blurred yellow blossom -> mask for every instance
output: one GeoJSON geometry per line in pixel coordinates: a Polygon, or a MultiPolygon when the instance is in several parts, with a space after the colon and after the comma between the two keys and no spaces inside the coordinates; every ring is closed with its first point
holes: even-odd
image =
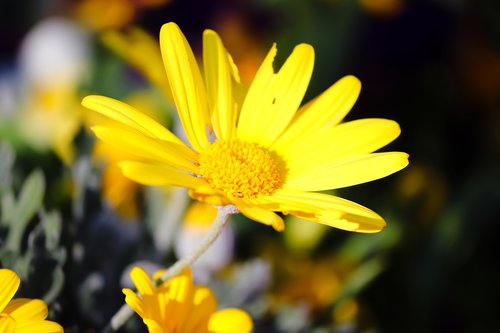
{"type": "Polygon", "coordinates": [[[137,11],[142,8],[162,6],[170,1],[168,0],[141,0],[137,1],[131,0],[80,0],[74,7],[74,16],[88,28],[94,30],[102,30],[112,28],[119,28],[125,26],[133,20],[137,11]]]}
{"type": "Polygon", "coordinates": [[[274,212],[281,212],[349,231],[366,232],[379,232],[385,225],[385,221],[376,213],[353,202],[334,196],[315,192],[351,186],[381,178],[400,170],[408,164],[408,154],[400,152],[372,153],[395,139],[400,133],[399,125],[394,121],[383,119],[363,119],[339,124],[355,103],[361,87],[359,80],[352,76],[346,76],[314,100],[299,108],[310,80],[314,61],[314,49],[308,44],[299,44],[276,74],[272,64],[278,49],[273,45],[256,75],[241,107],[234,102],[232,91],[233,80],[239,82],[238,70],[217,34],[211,30],[205,30],[203,48],[204,76],[200,71],[192,51],[183,34],[174,22],[163,25],[160,34],[160,44],[164,64],[182,125],[189,140],[191,148],[164,127],[129,105],[104,96],[86,96],[82,104],[118,122],[121,126],[96,126],[92,128],[98,138],[126,150],[142,159],[124,161],[119,164],[126,176],[142,184],[180,186],[189,188],[192,198],[216,205],[235,205],[241,213],[254,220],[271,226],[280,231],[284,229],[284,221],[274,212]],[[215,140],[209,139],[207,128],[214,132],[215,140]]]}
{"type": "MultiPolygon", "coordinates": [[[[252,330],[253,324],[249,315],[240,309],[230,308],[217,311],[216,300],[211,290],[207,287],[194,285],[192,279],[191,271],[187,269],[182,273],[156,287],[144,270],[138,267],[134,267],[130,275],[138,291],[138,295],[130,289],[123,289],[127,304],[141,317],[151,333],[166,333],[170,332],[185,333],[246,333],[252,330]]],[[[162,275],[160,270],[156,275],[162,275]]]]}
{"type": "Polygon", "coordinates": [[[63,161],[69,164],[74,156],[73,140],[80,128],[82,120],[82,108],[79,102],[78,88],[84,79],[89,67],[90,48],[87,34],[71,21],[61,18],[49,18],[38,23],[27,35],[22,44],[19,58],[21,77],[21,110],[18,121],[19,130],[26,142],[35,149],[44,150],[52,148],[63,161]]]}
{"type": "Polygon", "coordinates": [[[153,84],[161,90],[166,96],[168,101],[173,103],[169,83],[166,74],[163,69],[163,64],[160,49],[157,40],[141,29],[136,27],[133,27],[124,32],[116,30],[111,30],[103,33],[101,38],[104,44],[121,57],[142,74],[153,84]]]}
{"type": "Polygon", "coordinates": [[[371,13],[375,15],[386,16],[392,16],[397,15],[401,13],[404,7],[404,1],[400,0],[359,0],[360,4],[362,8],[371,13]]]}
{"type": "Polygon", "coordinates": [[[20,285],[20,280],[18,276],[14,271],[7,269],[0,269],[0,331],[3,333],[29,333],[33,332],[42,333],[53,333],[64,332],[63,328],[58,324],[51,321],[45,320],[48,314],[48,310],[46,305],[42,300],[23,298],[12,299],[20,285]]]}

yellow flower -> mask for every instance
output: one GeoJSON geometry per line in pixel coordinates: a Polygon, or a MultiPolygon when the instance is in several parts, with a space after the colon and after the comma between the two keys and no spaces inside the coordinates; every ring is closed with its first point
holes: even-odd
{"type": "Polygon", "coordinates": [[[46,305],[42,300],[36,299],[30,299],[24,298],[12,299],[16,292],[20,284],[20,280],[16,273],[8,269],[0,269],[0,332],[5,333],[51,333],[64,332],[63,328],[58,324],[54,322],[45,320],[48,314],[48,310],[46,305]]]}
{"type": "Polygon", "coordinates": [[[264,60],[240,106],[233,97],[232,86],[239,80],[236,67],[217,34],[211,30],[205,30],[203,37],[204,76],[200,71],[192,51],[183,34],[174,22],[163,25],[160,34],[160,44],[164,64],[176,106],[190,146],[159,124],[125,103],[102,96],[86,96],[82,104],[128,127],[96,126],[92,129],[100,139],[135,154],[141,161],[124,161],[119,164],[126,176],[142,184],[181,186],[189,188],[191,197],[210,204],[221,205],[233,204],[246,216],[280,230],[284,230],[284,221],[274,212],[280,212],[346,230],[362,232],[378,232],[385,226],[384,220],[376,213],[360,205],[338,197],[316,192],[360,184],[387,176],[405,167],[408,163],[408,154],[400,152],[372,153],[395,139],[400,133],[399,125],[394,121],[383,119],[363,119],[339,124],[355,102],[360,90],[360,81],[352,76],[346,76],[313,100],[299,108],[310,80],[314,59],[314,49],[306,44],[297,45],[277,74],[272,67],[277,50],[274,44],[264,60]]]}
{"type": "MultiPolygon", "coordinates": [[[[252,330],[253,324],[249,315],[241,310],[232,308],[216,311],[216,300],[211,290],[206,287],[193,285],[191,272],[188,268],[181,274],[163,283],[159,287],[155,287],[145,271],[138,267],[134,267],[130,275],[138,291],[138,295],[129,289],[123,289],[126,302],[141,317],[151,333],[167,333],[171,332],[182,333],[246,333],[252,330]]],[[[161,275],[161,271],[156,274],[161,275]]]]}

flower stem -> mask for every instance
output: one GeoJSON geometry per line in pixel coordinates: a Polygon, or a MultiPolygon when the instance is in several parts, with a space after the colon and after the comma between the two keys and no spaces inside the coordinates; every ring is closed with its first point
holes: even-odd
{"type": "MultiPolygon", "coordinates": [[[[159,279],[154,282],[156,286],[160,285],[166,281],[182,272],[185,268],[189,266],[206,251],[217,238],[228,221],[230,216],[239,212],[235,205],[227,205],[217,207],[218,209],[217,215],[211,228],[202,243],[191,253],[187,256],[179,260],[170,267],[166,271],[159,279]]],[[[133,315],[134,311],[125,303],[111,319],[110,324],[103,332],[113,332],[119,329],[133,315]]]]}

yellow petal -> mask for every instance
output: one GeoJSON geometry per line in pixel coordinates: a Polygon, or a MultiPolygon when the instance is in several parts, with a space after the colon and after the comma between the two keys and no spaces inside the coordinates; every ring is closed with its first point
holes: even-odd
{"type": "Polygon", "coordinates": [[[283,188],[304,191],[316,191],[342,188],[368,182],[385,177],[402,169],[408,165],[408,154],[400,152],[387,152],[383,153],[376,153],[361,155],[348,156],[328,161],[324,161],[320,155],[316,160],[306,162],[305,163],[290,170],[283,188]]]}
{"type": "Polygon", "coordinates": [[[64,329],[57,323],[50,321],[40,321],[36,322],[30,322],[22,325],[18,325],[15,332],[18,333],[63,333],[64,329]]]}
{"type": "Polygon", "coordinates": [[[215,298],[212,292],[209,288],[205,287],[197,286],[194,291],[194,296],[193,303],[194,307],[189,316],[189,320],[186,321],[184,328],[184,332],[190,333],[193,332],[206,332],[210,316],[215,312],[217,307],[215,298]]]}
{"type": "Polygon", "coordinates": [[[138,315],[142,317],[144,316],[144,312],[143,301],[135,292],[130,289],[126,288],[125,288],[121,290],[125,295],[125,301],[138,315]]]}
{"type": "Polygon", "coordinates": [[[241,310],[233,308],[228,308],[217,312],[210,317],[209,326],[209,333],[248,333],[252,331],[253,327],[253,323],[251,317],[245,312],[241,310]]]}
{"type": "Polygon", "coordinates": [[[82,101],[82,105],[103,115],[127,126],[147,136],[175,143],[181,145],[186,145],[172,133],[160,124],[151,118],[140,112],[131,106],[127,104],[108,97],[91,95],[86,97],[82,101]]]}
{"type": "Polygon", "coordinates": [[[107,31],[102,34],[102,39],[103,43],[143,74],[165,94],[169,101],[173,101],[170,86],[165,72],[164,72],[162,59],[160,49],[157,40],[143,30],[136,27],[132,27],[124,33],[116,30],[107,31]]]}
{"type": "Polygon", "coordinates": [[[362,119],[344,123],[324,130],[320,133],[312,134],[281,149],[278,153],[281,156],[287,161],[287,167],[290,169],[310,163],[319,163],[343,156],[365,154],[370,153],[386,145],[399,136],[400,132],[400,128],[397,122],[385,119],[362,119]]]}
{"type": "Polygon", "coordinates": [[[279,190],[269,199],[269,207],[304,219],[313,221],[344,230],[368,233],[378,232],[386,226],[385,221],[376,213],[367,208],[355,203],[341,198],[326,194],[284,190],[279,190]]]}
{"type": "Polygon", "coordinates": [[[296,46],[278,73],[274,74],[272,63],[277,50],[274,45],[264,61],[250,87],[242,107],[238,126],[237,135],[239,139],[258,143],[264,146],[270,146],[287,126],[299,107],[308,86],[314,65],[314,50],[310,45],[302,44],[296,46]]]}
{"type": "Polygon", "coordinates": [[[162,26],[160,33],[160,44],[164,66],[171,86],[173,96],[179,115],[181,121],[188,138],[195,150],[200,151],[209,144],[206,132],[206,128],[209,124],[210,114],[208,107],[208,103],[201,74],[192,51],[185,37],[175,23],[171,22],[162,26]]]}
{"type": "Polygon", "coordinates": [[[176,276],[169,281],[168,282],[168,287],[169,299],[177,301],[181,303],[184,303],[191,299],[193,291],[193,283],[192,274],[190,270],[184,270],[182,273],[176,276]]]}
{"type": "Polygon", "coordinates": [[[156,320],[152,319],[144,319],[143,321],[146,325],[148,328],[148,332],[151,333],[167,333],[171,331],[165,331],[162,327],[156,320]]]}
{"type": "Polygon", "coordinates": [[[196,154],[184,146],[178,145],[174,143],[159,140],[123,129],[100,126],[95,126],[91,128],[97,137],[106,143],[135,156],[139,158],[160,162],[176,168],[195,173],[198,170],[192,162],[197,160],[196,154]]]}
{"type": "Polygon", "coordinates": [[[298,111],[285,132],[278,139],[271,149],[281,150],[283,147],[293,145],[316,134],[320,130],[339,123],[351,109],[359,96],[361,85],[360,81],[354,76],[345,76],[316,98],[305,105],[298,111]]]}
{"type": "Polygon", "coordinates": [[[17,274],[13,271],[9,269],[0,269],[0,286],[1,284],[0,293],[0,312],[4,311],[3,310],[10,301],[15,294],[20,284],[20,280],[17,274]]]}
{"type": "Polygon", "coordinates": [[[255,221],[268,225],[272,226],[276,231],[283,231],[285,227],[283,219],[270,210],[254,205],[247,204],[237,200],[234,200],[237,207],[240,212],[247,217],[255,221]]]}
{"type": "Polygon", "coordinates": [[[16,329],[16,324],[15,320],[11,317],[6,315],[0,315],[0,332],[5,333],[15,333],[16,329]]]}
{"type": "Polygon", "coordinates": [[[191,271],[189,270],[184,270],[181,274],[176,276],[167,282],[168,290],[162,294],[168,299],[168,302],[164,302],[163,310],[164,316],[161,318],[170,318],[167,320],[170,329],[174,332],[182,332],[185,324],[188,320],[189,315],[192,310],[191,305],[194,289],[191,271]]]}
{"type": "Polygon", "coordinates": [[[207,186],[206,182],[200,178],[195,177],[188,175],[168,166],[129,161],[124,161],[119,163],[119,166],[126,177],[134,181],[144,185],[163,186],[165,185],[192,188],[207,186]]]}
{"type": "Polygon", "coordinates": [[[199,187],[195,189],[190,190],[188,193],[190,197],[194,199],[210,205],[216,206],[220,206],[229,204],[229,202],[225,196],[217,193],[209,186],[202,186],[204,187],[199,187]]]}
{"type": "Polygon", "coordinates": [[[141,295],[153,294],[155,290],[155,287],[154,287],[150,278],[146,272],[140,267],[139,266],[135,266],[131,271],[130,273],[130,277],[134,283],[135,286],[138,291],[141,295]]]}
{"type": "Polygon", "coordinates": [[[205,81],[210,109],[213,112],[212,117],[212,123],[217,138],[226,140],[234,136],[236,121],[236,107],[232,99],[232,87],[230,58],[219,36],[213,30],[205,30],[203,37],[203,53],[205,81]]]}
{"type": "Polygon", "coordinates": [[[19,298],[11,301],[5,308],[3,312],[8,314],[15,319],[17,323],[35,321],[41,321],[45,319],[48,314],[48,310],[46,304],[42,300],[36,299],[19,298]]]}

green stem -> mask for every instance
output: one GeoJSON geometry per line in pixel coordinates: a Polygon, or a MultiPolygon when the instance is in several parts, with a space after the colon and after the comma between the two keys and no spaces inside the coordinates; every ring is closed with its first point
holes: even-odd
{"type": "MultiPolygon", "coordinates": [[[[182,272],[185,268],[189,266],[206,251],[217,238],[228,221],[230,216],[239,212],[235,205],[227,205],[218,207],[217,215],[211,228],[202,243],[191,253],[187,256],[179,260],[169,268],[166,271],[159,279],[155,281],[156,286],[160,285],[166,281],[182,272]]],[[[110,326],[104,332],[114,332],[124,325],[134,312],[126,303],[120,309],[111,319],[110,326]]]]}

